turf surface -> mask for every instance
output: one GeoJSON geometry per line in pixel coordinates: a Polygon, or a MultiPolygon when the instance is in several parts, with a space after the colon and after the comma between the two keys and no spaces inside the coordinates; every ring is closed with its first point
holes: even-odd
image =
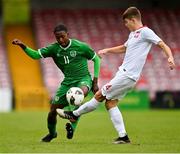
{"type": "Polygon", "coordinates": [[[127,130],[132,141],[132,144],[126,145],[113,145],[112,142],[113,138],[117,137],[116,132],[111,123],[108,113],[105,111],[96,111],[82,117],[76,131],[74,138],[71,140],[66,139],[65,129],[64,126],[67,121],[63,119],[58,118],[58,126],[57,124],[58,137],[50,143],[43,143],[39,141],[43,136],[47,134],[46,121],[47,112],[20,112],[4,113],[0,113],[0,152],[19,153],[21,152],[26,153],[30,153],[39,152],[43,153],[47,152],[51,153],[55,152],[62,153],[101,153],[142,152],[172,152],[180,152],[180,110],[146,110],[142,111],[126,110],[123,114],[127,130]]]}

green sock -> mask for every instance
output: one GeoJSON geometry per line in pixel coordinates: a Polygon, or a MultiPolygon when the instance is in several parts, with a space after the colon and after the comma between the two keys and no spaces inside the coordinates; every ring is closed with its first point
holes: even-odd
{"type": "Polygon", "coordinates": [[[78,120],[74,122],[71,122],[71,125],[74,131],[75,131],[76,128],[80,118],[78,118],[78,120]]]}
{"type": "MultiPolygon", "coordinates": [[[[75,131],[76,128],[79,121],[79,117],[78,120],[74,122],[71,122],[71,125],[74,131],[75,131]]],[[[79,108],[78,106],[69,105],[68,108],[71,112],[72,111],[75,110],[79,108]]]]}
{"type": "Polygon", "coordinates": [[[55,135],[56,133],[56,124],[52,124],[48,123],[48,127],[49,131],[50,134],[55,135]]]}

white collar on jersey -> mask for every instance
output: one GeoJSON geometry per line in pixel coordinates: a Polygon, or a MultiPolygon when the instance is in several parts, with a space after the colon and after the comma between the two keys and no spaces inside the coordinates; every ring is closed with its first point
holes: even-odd
{"type": "Polygon", "coordinates": [[[142,29],[143,28],[148,27],[145,25],[140,27],[134,31],[132,32],[136,32],[142,29]]]}
{"type": "Polygon", "coordinates": [[[63,48],[65,47],[63,47],[59,44],[60,47],[65,50],[69,48],[71,45],[71,41],[72,43],[71,39],[69,39],[69,43],[67,47],[63,48]]]}

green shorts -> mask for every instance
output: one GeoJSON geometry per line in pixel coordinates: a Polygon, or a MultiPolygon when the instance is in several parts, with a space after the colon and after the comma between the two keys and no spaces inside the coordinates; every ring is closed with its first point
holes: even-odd
{"type": "Polygon", "coordinates": [[[52,102],[52,104],[63,104],[64,107],[69,105],[66,99],[66,94],[68,90],[72,87],[78,87],[87,86],[90,92],[92,85],[92,80],[90,76],[85,76],[85,77],[79,80],[76,81],[78,82],[74,82],[69,84],[63,84],[63,81],[60,86],[56,92],[55,96],[52,102]]]}

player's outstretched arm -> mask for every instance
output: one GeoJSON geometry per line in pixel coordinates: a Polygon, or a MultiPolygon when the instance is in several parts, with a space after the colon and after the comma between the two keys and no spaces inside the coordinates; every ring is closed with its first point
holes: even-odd
{"type": "Polygon", "coordinates": [[[32,49],[26,46],[21,40],[15,39],[12,41],[12,44],[20,46],[25,52],[28,56],[34,59],[40,59],[41,57],[38,51],[32,49]]]}
{"type": "Polygon", "coordinates": [[[171,70],[175,68],[175,64],[173,55],[172,54],[171,50],[168,45],[167,45],[162,41],[160,41],[157,45],[163,50],[168,58],[168,63],[171,70]]]}
{"type": "Polygon", "coordinates": [[[127,48],[123,45],[119,45],[121,46],[118,46],[110,48],[103,49],[98,51],[98,54],[101,55],[108,53],[125,53],[126,49],[127,48]]]}

